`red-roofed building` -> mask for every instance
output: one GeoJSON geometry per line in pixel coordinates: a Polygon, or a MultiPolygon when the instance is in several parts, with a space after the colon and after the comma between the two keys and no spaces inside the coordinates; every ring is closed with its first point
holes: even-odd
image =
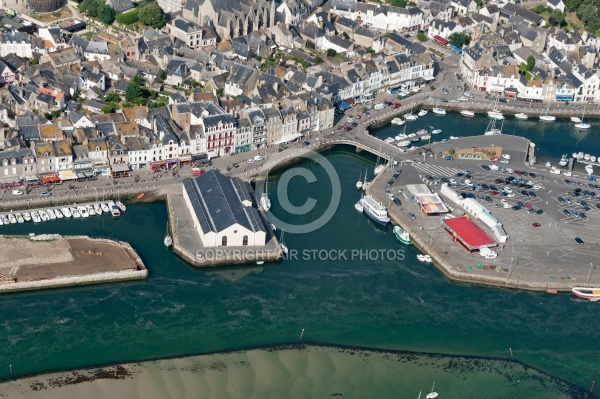
{"type": "Polygon", "coordinates": [[[448,40],[438,35],[434,35],[433,39],[434,39],[435,42],[441,45],[446,46],[449,42],[448,40]]]}
{"type": "Polygon", "coordinates": [[[442,219],[443,225],[452,236],[454,242],[458,241],[470,252],[485,248],[496,247],[497,243],[488,236],[484,231],[471,221],[467,215],[462,217],[442,219]]]}

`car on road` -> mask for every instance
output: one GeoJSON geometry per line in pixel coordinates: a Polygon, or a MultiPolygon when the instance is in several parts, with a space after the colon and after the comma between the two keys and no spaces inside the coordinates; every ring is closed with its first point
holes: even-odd
{"type": "Polygon", "coordinates": [[[529,196],[532,197],[536,197],[538,196],[534,193],[536,192],[530,191],[529,191],[529,196]]]}
{"type": "Polygon", "coordinates": [[[574,218],[578,218],[580,217],[578,213],[574,211],[570,211],[571,216],[576,217],[574,218]]]}
{"type": "Polygon", "coordinates": [[[450,103],[456,104],[460,103],[460,100],[456,99],[454,99],[450,101],[452,102],[450,103]]]}
{"type": "Polygon", "coordinates": [[[447,156],[446,155],[445,160],[452,161],[454,158],[451,156],[447,156]]]}
{"type": "Polygon", "coordinates": [[[413,214],[415,213],[409,212],[408,211],[408,216],[413,220],[417,219],[415,218],[417,217],[413,214]]]}
{"type": "Polygon", "coordinates": [[[52,193],[48,191],[44,191],[38,194],[40,195],[38,196],[43,197],[48,197],[52,195],[52,193]]]}
{"type": "Polygon", "coordinates": [[[509,164],[510,162],[510,161],[505,159],[501,159],[500,162],[501,163],[505,164],[509,164]]]}
{"type": "Polygon", "coordinates": [[[596,204],[596,206],[599,210],[600,208],[600,203],[596,204]]]}
{"type": "MultiPolygon", "coordinates": [[[[564,176],[571,177],[572,175],[573,174],[569,171],[564,171],[563,174],[564,176]]],[[[543,178],[543,176],[540,176],[540,178],[543,178]]]]}
{"type": "Polygon", "coordinates": [[[249,164],[253,164],[254,163],[254,159],[248,159],[247,162],[249,164]]]}
{"type": "Polygon", "coordinates": [[[257,155],[254,157],[254,161],[262,161],[264,159],[261,155],[257,155]]]}
{"type": "Polygon", "coordinates": [[[530,206],[532,205],[526,202],[525,205],[525,207],[529,210],[530,210],[534,207],[530,206]]]}
{"type": "Polygon", "coordinates": [[[490,171],[490,167],[487,165],[481,165],[482,168],[487,171],[490,171]]]}
{"type": "Polygon", "coordinates": [[[499,193],[499,192],[495,190],[493,190],[488,194],[493,195],[498,195],[499,193]]]}
{"type": "Polygon", "coordinates": [[[396,197],[394,197],[393,200],[394,204],[398,205],[396,206],[401,206],[402,204],[400,199],[396,197]]]}
{"type": "Polygon", "coordinates": [[[347,119],[347,123],[353,123],[354,122],[354,118],[351,117],[347,119]]]}
{"type": "Polygon", "coordinates": [[[488,160],[491,162],[498,162],[499,160],[499,158],[497,157],[493,157],[488,160]]]}
{"type": "Polygon", "coordinates": [[[394,181],[393,179],[389,180],[388,180],[386,184],[387,187],[389,187],[393,185],[394,181]]]}
{"type": "Polygon", "coordinates": [[[16,189],[12,190],[12,195],[19,196],[24,194],[23,191],[16,189]]]}
{"type": "Polygon", "coordinates": [[[503,187],[502,190],[502,192],[509,194],[513,192],[512,191],[509,187],[503,187]]]}
{"type": "Polygon", "coordinates": [[[575,104],[573,104],[572,107],[573,108],[578,109],[576,108],[580,108],[579,105],[575,104]]]}
{"type": "Polygon", "coordinates": [[[580,238],[579,237],[575,237],[575,240],[578,244],[583,245],[584,245],[584,241],[580,238]]]}
{"type": "Polygon", "coordinates": [[[543,212],[544,211],[540,209],[539,208],[536,212],[537,215],[541,215],[543,212]]]}
{"type": "Polygon", "coordinates": [[[359,125],[355,122],[354,121],[351,125],[353,128],[358,126],[359,125]]]}
{"type": "Polygon", "coordinates": [[[557,196],[557,200],[562,203],[566,202],[565,201],[565,199],[563,197],[559,196],[558,198],[557,196]]]}
{"type": "Polygon", "coordinates": [[[539,227],[542,225],[538,222],[535,222],[531,225],[535,228],[539,227]]]}
{"type": "Polygon", "coordinates": [[[580,204],[585,207],[588,207],[588,203],[585,201],[581,201],[580,204]]]}
{"type": "Polygon", "coordinates": [[[441,98],[439,101],[443,103],[448,103],[448,100],[446,99],[441,98]]]}
{"type": "Polygon", "coordinates": [[[303,144],[305,146],[309,146],[310,144],[310,142],[308,141],[304,141],[303,144]]]}

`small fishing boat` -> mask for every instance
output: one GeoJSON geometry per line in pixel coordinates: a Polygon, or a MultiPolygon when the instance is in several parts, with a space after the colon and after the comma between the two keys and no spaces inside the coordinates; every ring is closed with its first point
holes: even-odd
{"type": "Polygon", "coordinates": [[[48,209],[47,211],[46,209],[46,212],[49,218],[49,220],[56,220],[56,217],[53,210],[52,209],[48,209]]]}
{"type": "Polygon", "coordinates": [[[140,193],[135,197],[138,199],[140,199],[144,197],[145,195],[145,193],[140,193]]]}
{"type": "Polygon", "coordinates": [[[387,138],[383,141],[389,144],[393,143],[395,141],[394,138],[390,137],[387,138]]]}
{"type": "Polygon", "coordinates": [[[109,201],[108,204],[109,210],[110,208],[111,213],[114,218],[118,218],[120,215],[120,211],[117,205],[113,201],[109,201]]]}
{"type": "Polygon", "coordinates": [[[22,215],[23,214],[18,213],[15,215],[15,219],[16,218],[18,223],[24,223],[25,221],[22,215]]]}
{"type": "Polygon", "coordinates": [[[392,119],[391,123],[395,125],[401,125],[405,124],[405,121],[402,119],[398,117],[397,117],[393,119],[392,119]]]}
{"type": "Polygon", "coordinates": [[[173,243],[173,241],[171,235],[169,234],[169,230],[168,221],[167,223],[165,235],[163,242],[165,246],[165,247],[170,248],[173,243]]]}
{"type": "Polygon", "coordinates": [[[514,114],[516,119],[527,120],[528,118],[527,114],[521,113],[514,114]]]}
{"type": "Polygon", "coordinates": [[[61,213],[67,218],[73,217],[72,216],[72,214],[69,209],[65,207],[60,209],[61,213]]]}
{"type": "Polygon", "coordinates": [[[42,221],[49,221],[50,219],[46,211],[44,210],[40,210],[39,213],[40,217],[42,221]]]}
{"type": "Polygon", "coordinates": [[[85,206],[80,205],[80,206],[77,207],[77,209],[80,214],[82,218],[87,218],[90,216],[85,206]]]}
{"type": "Polygon", "coordinates": [[[411,141],[409,140],[403,140],[405,141],[401,141],[395,145],[399,146],[397,147],[407,147],[411,145],[411,141]]]}
{"type": "Polygon", "coordinates": [[[471,118],[475,116],[475,112],[468,110],[462,110],[460,113],[460,115],[464,117],[471,118]]]}
{"type": "Polygon", "coordinates": [[[32,212],[31,215],[32,219],[34,223],[40,223],[42,221],[40,216],[38,212],[32,212]]]}
{"type": "Polygon", "coordinates": [[[431,262],[431,256],[429,255],[418,254],[417,257],[417,258],[420,262],[429,263],[431,262]]]}
{"type": "Polygon", "coordinates": [[[411,244],[411,241],[409,233],[404,230],[401,226],[395,225],[393,228],[393,233],[395,238],[400,242],[404,244],[411,244]]]}
{"type": "Polygon", "coordinates": [[[363,207],[359,200],[354,206],[357,211],[361,213],[363,212],[363,207]]]}
{"type": "Polygon", "coordinates": [[[577,117],[572,117],[570,118],[571,122],[578,123],[582,122],[581,121],[581,118],[577,117]]]}
{"type": "Polygon", "coordinates": [[[558,294],[558,291],[555,289],[548,289],[547,288],[546,293],[553,294],[558,294]]]}
{"type": "Polygon", "coordinates": [[[101,206],[99,204],[95,204],[93,205],[94,209],[94,210],[97,215],[101,215],[103,212],[101,206]]]}
{"type": "Polygon", "coordinates": [[[23,217],[25,222],[30,222],[32,220],[31,215],[29,212],[25,212],[24,214],[23,212],[23,217]]]}
{"type": "Polygon", "coordinates": [[[100,203],[101,210],[105,213],[109,213],[110,211],[110,209],[107,204],[103,203],[100,203]]]}
{"type": "Polygon", "coordinates": [[[445,109],[440,107],[437,107],[432,109],[432,112],[437,115],[446,115],[446,111],[445,109]]]}
{"type": "Polygon", "coordinates": [[[86,210],[87,211],[89,216],[95,216],[96,214],[95,210],[93,206],[88,204],[88,205],[85,206],[86,210]]]}
{"type": "Polygon", "coordinates": [[[82,217],[80,212],[79,211],[76,207],[72,207],[71,209],[70,207],[70,212],[71,212],[73,217],[77,219],[82,217]]]}
{"type": "Polygon", "coordinates": [[[439,134],[443,131],[440,129],[433,129],[431,132],[431,134],[439,134]]]}
{"type": "Polygon", "coordinates": [[[429,135],[424,135],[420,137],[420,140],[428,140],[432,137],[429,135]]]}
{"type": "Polygon", "coordinates": [[[418,116],[420,117],[424,116],[428,114],[428,111],[424,109],[422,109],[418,112],[418,116]]]}
{"type": "Polygon", "coordinates": [[[571,291],[573,295],[582,298],[592,301],[599,301],[600,299],[600,288],[593,288],[577,287],[573,287],[571,291]]]}
{"type": "MultiPolygon", "coordinates": [[[[418,131],[417,129],[416,135],[419,135],[426,134],[429,132],[425,129],[419,129],[418,131]]],[[[412,137],[414,137],[413,135],[412,137]]]]}
{"type": "Polygon", "coordinates": [[[450,140],[455,140],[459,138],[459,137],[454,136],[450,136],[449,139],[450,140]]]}
{"type": "Polygon", "coordinates": [[[63,213],[58,209],[55,209],[53,210],[55,215],[57,219],[63,219],[64,217],[63,213]]]}
{"type": "Polygon", "coordinates": [[[118,207],[120,210],[120,211],[125,212],[126,210],[126,206],[121,201],[117,200],[116,202],[115,200],[115,203],[118,207]]]}

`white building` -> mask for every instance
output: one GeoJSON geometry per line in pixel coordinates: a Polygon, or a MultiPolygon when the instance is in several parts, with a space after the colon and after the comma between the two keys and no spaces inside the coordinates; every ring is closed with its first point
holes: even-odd
{"type": "Polygon", "coordinates": [[[32,50],[30,37],[27,33],[15,31],[11,32],[5,32],[0,35],[0,56],[4,57],[9,54],[14,54],[20,57],[25,58],[32,58],[32,50]]]}
{"type": "Polygon", "coordinates": [[[210,170],[202,175],[195,178],[187,178],[183,180],[183,197],[190,212],[193,223],[200,237],[204,248],[229,247],[264,247],[266,243],[266,229],[258,213],[257,209],[252,207],[253,201],[248,186],[240,179],[236,177],[231,178],[213,170],[210,170]]]}

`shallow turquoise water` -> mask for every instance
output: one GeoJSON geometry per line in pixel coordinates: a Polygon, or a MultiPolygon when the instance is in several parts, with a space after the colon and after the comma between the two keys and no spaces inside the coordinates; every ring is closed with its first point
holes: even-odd
{"type": "MultiPolygon", "coordinates": [[[[51,370],[293,342],[297,341],[302,330],[306,341],[385,348],[509,358],[509,347],[517,359],[584,388],[596,377],[600,333],[596,327],[597,304],[573,301],[568,295],[549,296],[543,294],[457,284],[447,280],[431,266],[417,263],[412,247],[392,260],[352,257],[340,260],[302,258],[270,265],[204,270],[190,268],[162,246],[166,214],[163,203],[131,205],[118,221],[106,216],[94,219],[50,222],[38,226],[20,225],[0,228],[3,233],[43,233],[82,234],[126,240],[138,251],[150,271],[148,281],[5,295],[0,298],[0,334],[4,339],[0,351],[0,378],[8,378],[10,363],[16,376],[51,370]]],[[[400,249],[391,232],[376,226],[352,208],[358,196],[354,186],[359,174],[372,169],[373,162],[343,148],[326,153],[341,179],[342,194],[340,205],[332,220],[322,228],[310,234],[285,233],[286,245],[302,254],[323,249],[345,251],[400,249]]],[[[292,199],[313,198],[319,200],[309,217],[316,217],[327,207],[330,190],[324,170],[311,161],[300,164],[317,175],[318,183],[308,184],[299,179],[289,185],[292,199]]],[[[288,221],[305,221],[306,216],[284,215],[277,202],[277,176],[272,176],[273,213],[288,221]]]]}

